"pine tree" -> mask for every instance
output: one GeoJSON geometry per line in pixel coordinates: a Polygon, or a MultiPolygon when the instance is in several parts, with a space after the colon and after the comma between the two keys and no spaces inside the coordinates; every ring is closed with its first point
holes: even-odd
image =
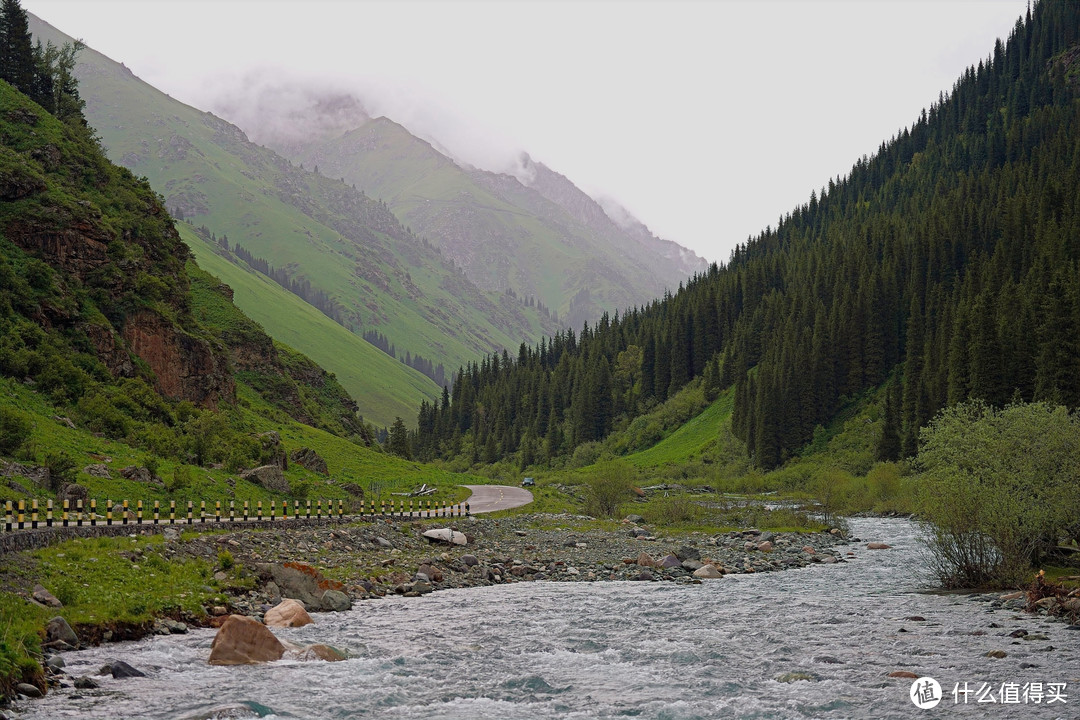
{"type": "Polygon", "coordinates": [[[27,14],[18,0],[3,0],[0,4],[0,78],[8,82],[22,92],[33,97],[34,79],[36,66],[27,14]]]}
{"type": "Polygon", "coordinates": [[[401,418],[397,416],[389,431],[387,443],[387,448],[390,453],[408,460],[412,460],[410,445],[408,437],[408,432],[401,418]]]}

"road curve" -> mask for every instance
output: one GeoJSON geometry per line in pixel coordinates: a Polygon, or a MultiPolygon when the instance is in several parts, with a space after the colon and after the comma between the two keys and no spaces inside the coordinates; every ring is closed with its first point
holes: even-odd
{"type": "Polygon", "coordinates": [[[523,506],[533,501],[532,493],[520,487],[496,485],[464,485],[473,493],[467,500],[472,514],[492,512],[523,506]]]}

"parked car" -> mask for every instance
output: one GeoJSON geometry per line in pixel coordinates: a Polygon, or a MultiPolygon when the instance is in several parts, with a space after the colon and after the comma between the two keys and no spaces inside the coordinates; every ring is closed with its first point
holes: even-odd
{"type": "Polygon", "coordinates": [[[534,478],[530,477],[526,477],[522,480],[521,485],[523,487],[531,487],[535,486],[535,482],[534,478]]]}

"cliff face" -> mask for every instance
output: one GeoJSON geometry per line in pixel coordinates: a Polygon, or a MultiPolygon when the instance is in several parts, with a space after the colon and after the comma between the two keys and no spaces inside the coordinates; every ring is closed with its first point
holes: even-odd
{"type": "Polygon", "coordinates": [[[224,354],[205,340],[194,337],[182,331],[166,319],[149,311],[141,311],[128,316],[123,327],[123,337],[131,351],[150,366],[155,375],[155,387],[162,394],[170,398],[186,400],[204,407],[214,406],[221,399],[234,397],[235,385],[224,354]]]}
{"type": "Polygon", "coordinates": [[[225,351],[201,332],[188,311],[188,282],[183,266],[189,254],[154,192],[130,173],[109,163],[85,129],[61,123],[8,85],[0,81],[0,217],[0,238],[49,267],[37,272],[37,300],[21,311],[39,326],[82,338],[113,377],[131,377],[137,374],[136,357],[152,370],[154,385],[162,395],[206,407],[234,398],[235,390],[225,351]]]}

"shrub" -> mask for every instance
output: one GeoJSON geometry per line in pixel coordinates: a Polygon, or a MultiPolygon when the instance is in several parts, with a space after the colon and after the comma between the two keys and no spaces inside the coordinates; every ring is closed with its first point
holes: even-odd
{"type": "Polygon", "coordinates": [[[174,493],[187,488],[191,485],[192,479],[191,469],[187,466],[178,464],[174,469],[172,473],[167,476],[164,481],[166,491],[170,493],[174,493]]]}
{"type": "Polygon", "coordinates": [[[1080,420],[1063,408],[1041,403],[1011,405],[1000,410],[976,401],[957,405],[942,412],[920,435],[919,465],[925,472],[920,503],[921,514],[930,524],[929,548],[935,571],[945,586],[966,587],[985,585],[1016,586],[1024,580],[1033,563],[1039,563],[1045,551],[1077,526],[1080,515],[1080,420]]]}
{"type": "Polygon", "coordinates": [[[43,460],[50,473],[50,489],[55,492],[65,483],[74,483],[78,466],[74,459],[64,451],[48,452],[43,460]]]}
{"type": "Polygon", "coordinates": [[[30,416],[14,408],[6,407],[0,407],[0,455],[13,455],[30,439],[33,427],[30,416]]]}
{"type": "Polygon", "coordinates": [[[585,509],[587,513],[596,517],[615,517],[620,505],[632,497],[631,489],[637,478],[636,470],[621,462],[612,460],[597,465],[595,472],[586,480],[587,488],[585,509]]]}

